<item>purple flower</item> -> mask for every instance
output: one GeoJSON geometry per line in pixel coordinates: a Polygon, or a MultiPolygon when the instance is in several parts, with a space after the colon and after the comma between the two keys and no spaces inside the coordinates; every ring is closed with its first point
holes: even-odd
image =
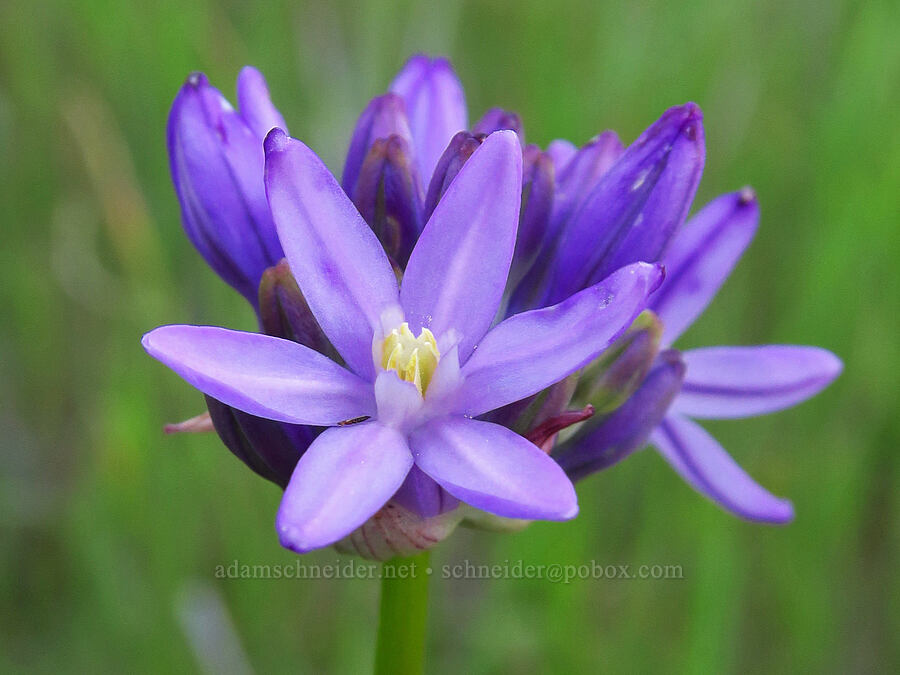
{"type": "MultiPolygon", "coordinates": [[[[623,406],[558,449],[556,458],[574,480],[614,464],[650,440],[664,458],[694,488],[737,516],[756,521],[784,524],[794,518],[791,502],[771,495],[742,470],[712,436],[690,418],[730,419],[771,413],[802,402],[827,386],[841,372],[842,364],[831,352],[815,347],[770,345],[745,347],[714,347],[691,350],[679,355],[673,350],[662,352],[642,385],[623,406]]],[[[702,209],[674,238],[663,261],[668,275],[652,298],[649,306],[663,322],[661,345],[665,350],[693,323],[715,296],[755,233],[760,213],[754,193],[749,188],[719,197],[702,209]]]]}
{"type": "Polygon", "coordinates": [[[246,66],[238,76],[237,89],[240,110],[235,110],[217,89],[212,87],[203,73],[192,74],[183,85],[172,106],[167,127],[167,140],[172,178],[181,208],[183,226],[191,242],[217,274],[257,308],[257,290],[264,270],[278,262],[283,256],[267,204],[263,179],[264,158],[262,140],[272,127],[286,128],[283,118],[271,103],[265,81],[257,70],[246,66]]]}
{"type": "Polygon", "coordinates": [[[269,336],[210,327],[165,326],[148,333],[142,341],[147,351],[204,393],[244,413],[291,424],[329,426],[301,457],[286,488],[276,522],[282,545],[300,552],[332,544],[358,529],[400,491],[400,498],[423,509],[442,510],[439,488],[456,499],[501,517],[560,520],[573,517],[578,510],[573,487],[559,465],[526,439],[499,425],[473,418],[539,392],[591,362],[632,323],[661,279],[660,267],[636,262],[551,307],[517,314],[491,328],[501,302],[515,246],[522,188],[522,151],[515,133],[501,130],[489,136],[471,156],[438,203],[414,247],[400,285],[381,244],[331,174],[310,149],[276,129],[266,137],[265,185],[278,236],[307,305],[346,367],[301,344],[269,336]]]}

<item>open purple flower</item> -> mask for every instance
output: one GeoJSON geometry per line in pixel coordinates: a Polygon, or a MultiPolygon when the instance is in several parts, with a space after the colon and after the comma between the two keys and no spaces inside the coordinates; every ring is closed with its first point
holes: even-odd
{"type": "MultiPolygon", "coordinates": [[[[426,486],[429,481],[463,502],[502,517],[563,520],[578,513],[574,488],[559,465],[529,441],[502,426],[472,418],[541,391],[592,361],[632,323],[663,276],[659,266],[637,262],[551,307],[520,313],[491,328],[502,298],[515,245],[521,197],[522,151],[515,133],[501,130],[489,136],[472,155],[436,206],[413,249],[400,286],[381,244],[328,170],[310,149],[276,128],[266,137],[266,191],[279,238],[304,298],[328,339],[346,363],[346,368],[302,344],[264,335],[197,326],[163,326],[144,336],[147,351],[209,396],[246,413],[287,423],[331,427],[318,436],[298,462],[278,511],[277,529],[283,545],[301,553],[336,542],[366,522],[411,479],[426,486]]],[[[410,489],[413,499],[428,499],[427,490],[410,489]]]]}
{"type": "Polygon", "coordinates": [[[649,308],[662,320],[661,353],[638,390],[611,415],[558,449],[556,456],[573,480],[613,465],[649,440],[666,460],[694,488],[738,516],[754,521],[784,523],[794,518],[791,502],[771,495],[740,468],[715,439],[692,419],[731,419],[771,413],[802,402],[825,388],[842,371],[841,361],[830,352],[816,347],[781,345],[700,348],[680,354],[669,348],[707,307],[754,236],[760,214],[753,190],[746,189],[721,196],[702,209],[676,234],[663,260],[668,276],[651,298],[649,308]]]}

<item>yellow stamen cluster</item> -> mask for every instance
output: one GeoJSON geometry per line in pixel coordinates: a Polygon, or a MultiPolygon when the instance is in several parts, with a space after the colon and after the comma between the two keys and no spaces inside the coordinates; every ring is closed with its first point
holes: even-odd
{"type": "Polygon", "coordinates": [[[407,322],[403,322],[399,328],[393,329],[383,342],[382,353],[382,366],[387,370],[395,370],[403,380],[413,382],[421,395],[426,391],[436,368],[440,355],[434,335],[428,328],[422,328],[419,336],[415,337],[411,331],[407,322]]]}

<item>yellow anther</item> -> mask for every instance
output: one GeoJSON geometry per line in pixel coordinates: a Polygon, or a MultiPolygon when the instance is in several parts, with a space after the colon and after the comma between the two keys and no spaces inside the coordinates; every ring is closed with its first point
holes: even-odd
{"type": "Polygon", "coordinates": [[[436,368],[440,355],[433,333],[428,328],[422,328],[419,336],[415,337],[411,331],[407,322],[403,322],[399,328],[394,328],[384,341],[382,349],[382,366],[387,370],[395,370],[402,379],[413,383],[421,394],[425,392],[436,368]]]}

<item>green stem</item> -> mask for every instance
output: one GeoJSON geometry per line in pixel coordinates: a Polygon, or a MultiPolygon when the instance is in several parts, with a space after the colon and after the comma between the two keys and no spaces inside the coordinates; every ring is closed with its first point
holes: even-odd
{"type": "Polygon", "coordinates": [[[396,559],[383,563],[379,624],[376,650],[375,675],[421,675],[424,671],[425,645],[429,573],[429,551],[413,557],[396,559]]]}

